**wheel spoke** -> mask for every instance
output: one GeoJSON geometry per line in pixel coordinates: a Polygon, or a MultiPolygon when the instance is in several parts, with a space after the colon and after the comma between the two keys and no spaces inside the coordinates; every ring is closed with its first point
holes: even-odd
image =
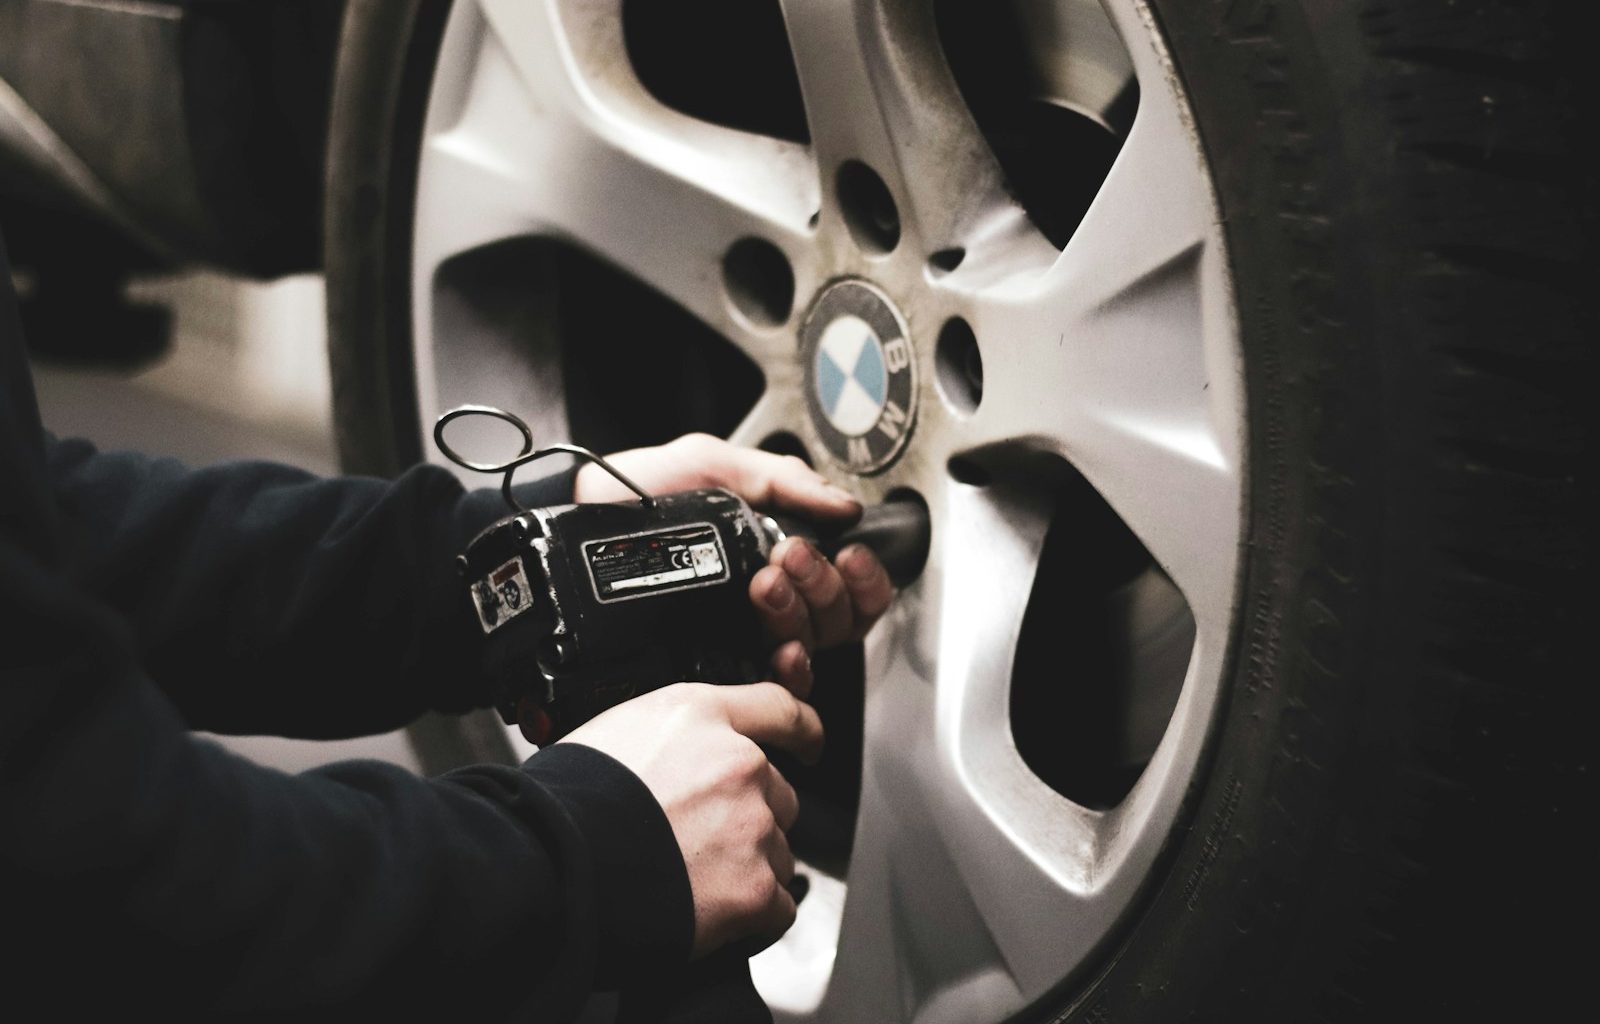
{"type": "Polygon", "coordinates": [[[1072,108],[1113,129],[1133,70],[1127,52],[1100,0],[1067,0],[1063,2],[1032,2],[1019,4],[1016,9],[1021,22],[1020,35],[1028,41],[1025,73],[1031,80],[1035,97],[1072,108]]]}
{"type": "MultiPolygon", "coordinates": [[[[1012,509],[1015,517],[983,545],[985,569],[966,573],[942,557],[952,545],[998,525],[989,496],[958,486],[931,507],[939,546],[921,580],[905,592],[869,641],[865,752],[861,800],[837,960],[851,969],[835,972],[819,1019],[907,1020],[924,1015],[935,998],[946,1004],[934,1019],[994,1019],[1022,1004],[1024,990],[994,929],[1009,909],[1009,897],[993,903],[987,873],[1014,870],[1012,857],[983,864],[972,853],[998,835],[964,778],[961,717],[972,691],[1003,677],[1027,593],[1025,584],[996,588],[1000,575],[1030,575],[1046,525],[1037,508],[1012,509]],[[981,608],[982,622],[967,620],[960,629],[944,629],[951,604],[960,604],[966,614],[981,608]],[[960,589],[978,583],[982,597],[960,589]]],[[[1015,883],[1031,891],[1038,874],[1030,867],[1015,883]]]]}
{"type": "MultiPolygon", "coordinates": [[[[862,160],[884,179],[901,210],[901,222],[918,237],[925,251],[961,245],[1022,220],[1022,213],[1007,197],[1002,177],[945,64],[930,5],[862,0],[817,3],[806,0],[786,0],[783,6],[818,161],[825,179],[831,179],[844,160],[862,160]]],[[[838,216],[831,200],[825,207],[825,218],[838,216]]]]}
{"type": "Polygon", "coordinates": [[[483,23],[470,39],[477,44],[476,64],[455,108],[432,111],[419,174],[416,254],[419,276],[456,255],[511,236],[546,235],[565,239],[591,251],[667,296],[738,344],[762,365],[786,349],[776,328],[754,326],[737,315],[728,301],[721,277],[722,260],[735,241],[754,236],[776,244],[792,264],[798,284],[810,287],[816,278],[808,218],[817,201],[811,162],[802,147],[709,125],[677,114],[647,97],[632,78],[602,75],[591,64],[625,64],[615,11],[608,20],[583,3],[558,5],[482,0],[483,23]]]}
{"type": "Polygon", "coordinates": [[[767,387],[758,401],[729,436],[729,440],[734,444],[752,447],[758,446],[769,437],[781,433],[795,434],[797,426],[807,413],[799,393],[799,368],[791,361],[781,376],[768,378],[767,387]]]}
{"type": "Polygon", "coordinates": [[[820,1018],[829,1020],[829,1009],[860,1019],[994,1019],[1040,996],[1093,950],[1124,911],[1156,848],[1148,832],[1169,827],[1187,775],[1167,769],[1195,754],[1189,722],[1169,735],[1152,770],[1116,812],[1087,811],[1051,790],[1025,766],[1010,735],[1010,670],[1031,579],[1051,514],[1046,502],[1023,489],[951,487],[935,512],[937,545],[927,574],[901,598],[869,646],[866,760],[838,957],[851,968],[834,974],[820,1018]]]}
{"type": "Polygon", "coordinates": [[[1221,250],[1208,241],[1214,230],[1210,199],[1192,172],[1174,172],[1174,160],[1191,159],[1171,101],[1147,96],[1126,144],[1082,224],[1050,271],[1032,280],[1014,279],[968,294],[976,335],[989,348],[982,406],[957,435],[956,444],[970,449],[1013,441],[1062,453],[1096,486],[1188,596],[1197,616],[1228,609],[1199,607],[1230,591],[1231,551],[1238,535],[1240,390],[1221,250]]]}

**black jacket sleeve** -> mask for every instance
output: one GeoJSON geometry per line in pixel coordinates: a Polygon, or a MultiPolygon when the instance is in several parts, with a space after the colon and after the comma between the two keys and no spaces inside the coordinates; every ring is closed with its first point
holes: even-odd
{"type": "MultiPolygon", "coordinates": [[[[194,727],[221,733],[258,733],[323,738],[375,733],[403,726],[425,711],[460,711],[488,705],[491,695],[478,663],[481,634],[453,560],[476,531],[508,511],[496,490],[464,491],[453,475],[439,467],[419,465],[394,482],[350,477],[323,479],[290,467],[244,461],[191,471],[177,462],[129,453],[97,453],[87,442],[46,440],[47,463],[64,533],[62,564],[75,586],[127,620],[138,659],[194,727]]],[[[519,497],[529,505],[570,501],[571,476],[566,474],[520,488],[519,497]]]]}
{"type": "Polygon", "coordinates": [[[428,781],[381,762],[352,762],[293,777],[237,758],[187,731],[192,723],[332,734],[381,727],[423,707],[482,702],[461,660],[470,620],[451,625],[448,555],[478,514],[443,473],[423,470],[401,482],[323,481],[269,466],[184,473],[174,465],[45,444],[23,356],[3,245],[0,249],[0,925],[7,939],[0,980],[10,1006],[46,1005],[63,1020],[152,1007],[175,1019],[564,1019],[595,984],[626,984],[642,969],[686,963],[694,925],[687,874],[665,815],[641,781],[607,755],[572,744],[556,745],[521,766],[480,766],[428,781]],[[166,688],[152,681],[158,669],[174,676],[166,688]]]}
{"type": "Polygon", "coordinates": [[[48,989],[53,1004],[165,1006],[194,1016],[286,1016],[390,1008],[413,1020],[424,1006],[457,1019],[562,1019],[596,983],[625,981],[643,966],[686,962],[693,920],[685,871],[664,814],[640,781],[611,758],[578,745],[557,745],[518,767],[484,766],[428,781],[382,763],[354,762],[295,777],[250,764],[188,734],[175,708],[136,666],[134,638],[119,618],[6,540],[0,542],[0,610],[8,627],[0,667],[7,708],[0,722],[0,878],[4,878],[11,992],[48,989]]]}

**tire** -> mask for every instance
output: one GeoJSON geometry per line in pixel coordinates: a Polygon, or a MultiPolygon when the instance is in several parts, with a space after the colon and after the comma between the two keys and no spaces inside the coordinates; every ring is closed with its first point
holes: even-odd
{"type": "Polygon", "coordinates": [[[1575,27],[1557,4],[1372,3],[1319,13],[1317,5],[1156,2],[1154,6],[1192,101],[1227,223],[1252,411],[1250,563],[1234,679],[1207,786],[1197,795],[1192,827],[1137,931],[1079,1004],[1075,1019],[1540,1019],[1571,1005],[1586,881],[1575,830],[1585,784],[1578,637],[1594,606],[1586,593],[1595,492],[1592,428],[1579,396],[1595,384],[1594,310],[1579,294],[1595,273],[1595,180],[1571,141],[1594,116],[1570,75],[1575,27]]]}
{"type": "MultiPolygon", "coordinates": [[[[1018,614],[980,633],[1023,637],[1007,650],[1011,735],[979,752],[1014,750],[1088,821],[1128,820],[1138,871],[1100,925],[995,912],[981,866],[991,838],[938,836],[937,855],[858,831],[848,898],[907,917],[839,959],[894,981],[896,995],[778,1007],[784,1019],[1337,1020],[1491,1019],[1549,1014],[1574,998],[1589,892],[1578,822],[1588,794],[1578,642],[1596,608],[1586,592],[1596,489],[1584,395],[1594,386],[1595,315],[1582,299],[1594,276],[1595,181],[1576,149],[1595,113],[1577,80],[1579,31],[1557,4],[1365,3],[1115,1],[1123,41],[1170,59],[1170,89],[1207,189],[1229,349],[1239,368],[1236,411],[1239,502],[1237,544],[1213,544],[1215,600],[1188,588],[1197,571],[1169,561],[1138,520],[1140,501],[1059,448],[1148,549],[1143,579],[1175,579],[1205,647],[1208,616],[1222,615],[1224,645],[1176,680],[1163,741],[1103,793],[1056,784],[1083,771],[1073,756],[1104,738],[1073,720],[1098,721],[1054,687],[1031,687],[1025,666],[1077,648],[1062,605],[1040,598],[1062,569],[1036,535],[1033,595],[1007,604],[1014,583],[983,594],[1018,614]],[[1060,932],[1082,938],[1052,971],[1023,962],[1027,934],[1048,951],[1060,932]],[[943,938],[915,939],[919,892],[943,938]],[[1169,802],[1138,797],[1170,762],[1169,802]],[[1141,832],[1117,808],[1138,805],[1164,824],[1141,832]]],[[[417,166],[447,3],[351,3],[332,113],[326,258],[337,427],[347,469],[389,474],[425,456],[413,317],[417,166]]],[[[971,314],[954,334],[942,318],[907,316],[921,343],[924,406],[907,449],[870,473],[829,472],[870,497],[890,485],[943,423],[979,422],[1005,384],[987,320],[971,314]],[[965,406],[945,352],[975,334],[989,355],[965,406]]],[[[939,531],[941,509],[996,507],[1027,520],[1032,499],[1009,499],[1060,471],[1009,440],[950,449],[948,497],[930,500],[939,531]]],[[[875,746],[874,716],[916,695],[900,678],[915,616],[931,616],[933,580],[907,591],[905,612],[868,651],[865,805],[895,775],[875,746]]],[[[788,337],[805,329],[800,309],[739,306],[742,280],[768,300],[770,275],[740,278],[723,263],[737,323],[788,337]]],[[[852,195],[879,194],[841,173],[822,200],[839,206],[868,267],[882,266],[901,246],[850,215],[852,195]]],[[[432,724],[428,767],[497,753],[494,728],[432,724]]],[[[1040,189],[1000,157],[1012,193],[1056,250],[1094,222],[1095,206],[1057,223],[1031,201],[1040,189]]],[[[981,241],[960,249],[909,220],[905,230],[929,251],[927,281],[985,266],[981,241]]],[[[708,406],[652,421],[651,430],[731,429],[739,417],[708,406]]],[[[883,20],[912,46],[930,22],[910,3],[885,5],[883,20]]],[[[1005,146],[951,48],[952,73],[994,152],[1005,146]]],[[[1163,287],[1173,269],[1213,265],[1187,248],[1146,275],[1144,287],[1163,287]]],[[[944,661],[989,657],[982,638],[938,644],[944,661]]],[[[943,805],[932,787],[894,792],[892,806],[943,805]]],[[[785,441],[827,456],[821,424],[785,441]]],[[[1155,81],[1140,73],[1140,112],[1159,109],[1155,81]]],[[[986,792],[988,813],[1004,816],[1004,793],[986,792]]],[[[1006,566],[1006,542],[981,556],[1006,566]]]]}

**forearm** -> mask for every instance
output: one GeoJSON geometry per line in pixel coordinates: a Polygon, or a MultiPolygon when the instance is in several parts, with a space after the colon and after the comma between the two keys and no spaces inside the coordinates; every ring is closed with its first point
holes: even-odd
{"type": "MultiPolygon", "coordinates": [[[[487,704],[490,694],[478,668],[476,627],[453,567],[454,556],[474,531],[505,511],[493,492],[464,492],[453,476],[436,467],[418,467],[394,482],[352,477],[320,479],[298,470],[264,463],[239,463],[191,471],[174,462],[121,453],[101,454],[79,441],[50,445],[50,464],[69,544],[65,568],[78,586],[129,619],[143,664],[193,726],[218,731],[329,737],[381,731],[404,724],[426,710],[458,711],[487,704]]],[[[569,477],[534,484],[530,496],[544,502],[566,500],[569,477]]]]}
{"type": "Polygon", "coordinates": [[[525,1000],[551,1005],[582,999],[623,936],[655,932],[662,956],[687,956],[688,891],[669,826],[642,783],[597,752],[534,760],[522,768],[485,766],[428,782],[381,763],[351,762],[299,777],[251,765],[189,735],[172,704],[133,667],[131,639],[114,614],[82,598],[11,548],[0,551],[1,608],[19,632],[0,657],[0,679],[12,704],[0,723],[0,831],[9,925],[27,938],[22,965],[87,964],[97,986],[123,974],[146,999],[180,1003],[197,1014],[275,1014],[299,1008],[371,1004],[479,1006],[499,1014],[525,1000]],[[657,878],[661,893],[626,919],[607,912],[607,892],[630,890],[634,876],[657,878]]]}

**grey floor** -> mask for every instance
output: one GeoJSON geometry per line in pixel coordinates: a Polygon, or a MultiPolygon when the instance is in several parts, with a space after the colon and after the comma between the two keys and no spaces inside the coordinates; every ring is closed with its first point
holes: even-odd
{"type": "Polygon", "coordinates": [[[130,450],[177,457],[195,467],[241,458],[261,458],[288,463],[320,473],[333,473],[338,465],[332,444],[310,436],[270,429],[141,383],[139,379],[98,371],[70,370],[35,363],[33,373],[45,426],[59,436],[85,436],[103,450],[130,450]]]}
{"type": "MultiPolygon", "coordinates": [[[[219,275],[193,275],[141,283],[135,290],[142,298],[170,303],[177,319],[173,350],[157,364],[132,375],[34,365],[35,385],[45,427],[59,436],[85,437],[105,450],[132,450],[174,456],[195,467],[238,458],[266,458],[323,473],[336,472],[337,462],[330,425],[320,280],[304,276],[271,284],[242,283],[219,275]]],[[[349,758],[377,758],[417,770],[418,763],[402,732],[350,741],[313,742],[271,737],[215,737],[220,743],[253,760],[292,772],[349,758]]]]}

